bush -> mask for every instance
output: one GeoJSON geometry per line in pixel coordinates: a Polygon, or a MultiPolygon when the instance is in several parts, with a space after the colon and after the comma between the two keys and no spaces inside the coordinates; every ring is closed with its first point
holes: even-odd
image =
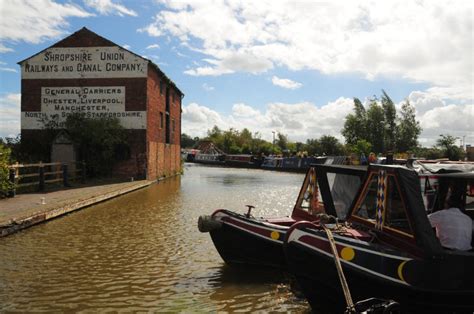
{"type": "Polygon", "coordinates": [[[79,160],[85,160],[87,167],[87,173],[92,176],[109,175],[117,161],[129,159],[130,149],[126,140],[127,139],[125,131],[117,118],[101,118],[95,119],[87,118],[80,114],[73,114],[68,117],[65,124],[67,132],[77,148],[79,160]]]}
{"type": "Polygon", "coordinates": [[[0,143],[0,197],[3,197],[7,195],[9,190],[13,188],[13,184],[9,181],[9,168],[8,168],[10,161],[11,150],[0,143]]]}

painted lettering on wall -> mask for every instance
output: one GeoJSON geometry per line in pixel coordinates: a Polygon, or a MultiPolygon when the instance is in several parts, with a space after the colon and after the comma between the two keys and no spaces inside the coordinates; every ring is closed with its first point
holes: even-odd
{"type": "Polygon", "coordinates": [[[22,74],[22,79],[44,79],[93,78],[131,78],[146,77],[148,61],[138,56],[119,47],[116,46],[112,47],[90,47],[68,48],[49,48],[37,55],[25,61],[21,64],[22,74]]]}
{"type": "Polygon", "coordinates": [[[146,111],[125,111],[125,86],[88,86],[84,87],[41,87],[41,112],[22,112],[21,123],[23,129],[42,129],[45,123],[54,119],[59,125],[59,127],[63,127],[68,116],[74,113],[80,113],[89,118],[111,117],[118,118],[123,126],[128,129],[146,129],[146,111]]]}

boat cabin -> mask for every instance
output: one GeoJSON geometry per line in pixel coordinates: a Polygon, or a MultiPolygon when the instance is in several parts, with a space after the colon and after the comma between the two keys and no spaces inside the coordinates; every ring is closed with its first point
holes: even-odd
{"type": "Polygon", "coordinates": [[[474,172],[454,172],[429,174],[429,180],[437,182],[435,186],[426,187],[427,177],[418,175],[414,170],[401,166],[370,166],[367,175],[365,182],[362,186],[347,218],[348,222],[366,231],[377,238],[380,242],[396,248],[405,250],[415,255],[433,254],[440,253],[443,249],[428,218],[429,214],[446,208],[445,201],[448,195],[457,195],[459,209],[472,219],[474,212],[474,195],[473,190],[474,172]],[[431,194],[427,202],[426,194],[431,194]],[[424,184],[426,189],[421,189],[424,184]]]}
{"type": "Polygon", "coordinates": [[[382,243],[409,252],[414,255],[422,255],[427,252],[434,253],[444,251],[428,218],[429,214],[443,209],[447,195],[454,193],[459,196],[460,210],[472,219],[474,215],[474,172],[461,172],[455,169],[442,170],[438,169],[439,173],[429,173],[419,174],[415,171],[404,166],[392,165],[348,166],[344,165],[312,165],[306,176],[293,211],[292,218],[296,220],[306,219],[312,221],[317,213],[326,214],[336,217],[338,221],[345,221],[359,231],[368,238],[375,238],[382,243]]]}
{"type": "Polygon", "coordinates": [[[315,215],[322,213],[328,214],[338,218],[340,220],[345,220],[350,206],[360,187],[367,172],[367,166],[333,165],[313,164],[308,171],[305,178],[293,211],[292,217],[296,220],[306,219],[312,221],[315,215]]]}

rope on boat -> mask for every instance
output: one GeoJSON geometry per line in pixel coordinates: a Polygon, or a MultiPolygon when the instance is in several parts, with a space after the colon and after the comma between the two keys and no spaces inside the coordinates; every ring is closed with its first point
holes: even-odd
{"type": "MultiPolygon", "coordinates": [[[[354,305],[348,284],[343,271],[340,260],[339,255],[337,251],[336,244],[332,232],[325,224],[322,220],[327,220],[327,218],[335,218],[335,217],[324,215],[328,217],[321,217],[320,224],[325,231],[333,254],[336,267],[346,301],[347,307],[345,313],[355,313],[355,309],[354,305]]],[[[337,224],[337,218],[336,221],[337,224]]]]}

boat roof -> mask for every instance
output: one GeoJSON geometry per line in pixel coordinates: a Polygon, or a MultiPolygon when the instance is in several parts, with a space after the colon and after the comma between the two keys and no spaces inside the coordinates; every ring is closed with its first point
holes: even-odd
{"type": "Polygon", "coordinates": [[[420,160],[410,159],[412,160],[408,160],[407,165],[410,168],[414,169],[420,173],[433,173],[458,172],[474,172],[474,162],[446,162],[430,163],[426,163],[420,160]]]}
{"type": "Polygon", "coordinates": [[[450,173],[440,173],[435,175],[438,177],[446,178],[461,179],[467,179],[474,180],[474,172],[452,172],[450,173]]]}
{"type": "Polygon", "coordinates": [[[350,165],[330,164],[311,164],[311,167],[315,167],[317,171],[318,170],[322,170],[327,172],[348,173],[353,173],[355,172],[360,173],[364,173],[367,171],[368,167],[367,165],[350,165]]]}

